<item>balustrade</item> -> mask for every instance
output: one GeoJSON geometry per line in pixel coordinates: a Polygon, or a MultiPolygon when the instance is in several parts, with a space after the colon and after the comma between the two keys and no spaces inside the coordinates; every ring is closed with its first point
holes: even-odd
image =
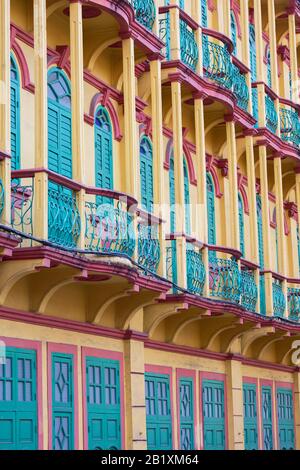
{"type": "Polygon", "coordinates": [[[281,138],[282,140],[291,144],[299,148],[300,144],[300,122],[298,113],[292,109],[281,107],[280,110],[280,126],[281,138]]]}

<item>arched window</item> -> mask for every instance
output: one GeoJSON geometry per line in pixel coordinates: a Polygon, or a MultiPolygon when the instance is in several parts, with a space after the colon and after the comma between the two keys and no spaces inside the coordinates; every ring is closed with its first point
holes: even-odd
{"type": "MultiPolygon", "coordinates": [[[[263,230],[262,213],[262,209],[261,198],[258,194],[257,197],[257,214],[258,234],[258,238],[259,258],[260,268],[263,269],[264,267],[264,258],[263,235],[263,230]]],[[[264,275],[260,275],[260,311],[261,315],[266,313],[265,290],[265,282],[264,275]]]]}
{"type": "Polygon", "coordinates": [[[213,181],[210,175],[208,173],[206,177],[207,197],[207,210],[208,232],[208,243],[212,245],[216,245],[216,239],[215,216],[215,193],[213,181]]]}
{"type": "Polygon", "coordinates": [[[232,10],[231,12],[231,36],[232,42],[234,47],[233,52],[235,55],[237,52],[237,26],[234,12],[232,10]]]}
{"type": "Polygon", "coordinates": [[[96,112],[95,119],[95,181],[96,187],[107,189],[113,189],[113,170],[112,147],[112,129],[110,119],[107,110],[103,107],[99,107],[96,112]]]}
{"type": "Polygon", "coordinates": [[[187,165],[185,159],[184,160],[184,169],[183,167],[184,175],[184,192],[185,212],[185,230],[187,234],[189,234],[191,230],[190,217],[190,201],[189,182],[189,178],[187,165]]]}
{"type": "Polygon", "coordinates": [[[11,80],[10,89],[10,100],[11,132],[11,169],[16,170],[20,168],[20,88],[19,71],[15,60],[13,56],[11,56],[10,63],[10,76],[11,80]]]}
{"type": "Polygon", "coordinates": [[[244,227],[244,210],[243,201],[241,196],[239,193],[238,198],[239,218],[239,225],[240,245],[240,250],[244,258],[245,254],[245,246],[244,227]]]}
{"type": "Polygon", "coordinates": [[[153,204],[153,159],[152,144],[149,138],[145,136],[143,136],[140,143],[140,167],[141,189],[141,197],[142,207],[149,212],[153,211],[152,210],[153,204]]]}
{"type": "Polygon", "coordinates": [[[251,74],[252,82],[255,82],[257,79],[257,74],[256,55],[256,46],[255,29],[253,24],[250,24],[249,29],[250,52],[250,62],[251,74]]]}
{"type": "Polygon", "coordinates": [[[71,107],[71,94],[69,81],[62,70],[56,68],[49,71],[48,76],[48,165],[49,169],[61,175],[72,178],[72,130],[71,107]]]}
{"type": "Polygon", "coordinates": [[[267,69],[267,83],[270,88],[272,85],[272,80],[271,63],[271,59],[270,46],[268,46],[266,58],[267,60],[267,65],[266,63],[267,69]]]}

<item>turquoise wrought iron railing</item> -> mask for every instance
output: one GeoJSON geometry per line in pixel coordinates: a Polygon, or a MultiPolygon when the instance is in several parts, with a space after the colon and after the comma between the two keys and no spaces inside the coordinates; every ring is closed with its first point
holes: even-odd
{"type": "Polygon", "coordinates": [[[68,248],[72,248],[76,247],[79,237],[81,229],[81,222],[76,200],[76,195],[74,191],[62,185],[49,181],[48,188],[48,240],[53,243],[68,248]]]}
{"type": "Polygon", "coordinates": [[[194,32],[188,25],[184,20],[180,20],[180,36],[181,58],[182,62],[193,70],[195,71],[198,62],[199,54],[198,47],[195,38],[194,32]]]}
{"type": "Polygon", "coordinates": [[[249,97],[249,92],[245,75],[240,72],[239,68],[232,64],[233,70],[233,91],[236,97],[238,106],[244,110],[248,111],[249,97]]]}
{"type": "Polygon", "coordinates": [[[256,119],[255,128],[258,128],[258,118],[259,120],[258,111],[258,95],[257,88],[252,88],[252,116],[256,119]]]}
{"type": "MultiPolygon", "coordinates": [[[[13,228],[29,236],[33,236],[33,199],[34,195],[33,184],[33,176],[25,179],[17,178],[12,179],[11,186],[11,224],[13,228]]],[[[25,240],[23,240],[22,245],[26,244],[25,240]]],[[[27,243],[31,244],[31,242],[27,242],[27,243]]]]}
{"type": "Polygon", "coordinates": [[[160,260],[160,243],[158,237],[158,225],[147,225],[142,222],[138,224],[138,264],[145,268],[147,271],[155,273],[158,268],[160,260]]]}
{"type": "Polygon", "coordinates": [[[286,142],[288,142],[294,145],[299,148],[300,144],[300,122],[299,117],[297,112],[291,109],[280,108],[280,125],[281,139],[286,142]]]}
{"type": "Polygon", "coordinates": [[[278,117],[274,102],[271,97],[267,94],[265,96],[266,120],[266,126],[271,132],[275,134],[277,130],[278,126],[278,117]]]}
{"type": "Polygon", "coordinates": [[[244,268],[241,272],[241,305],[248,311],[255,312],[258,298],[258,290],[255,279],[254,272],[249,270],[244,270],[244,268]]]}
{"type": "Polygon", "coordinates": [[[215,258],[215,260],[210,260],[209,275],[210,295],[216,298],[234,303],[239,303],[241,294],[241,277],[238,264],[235,259],[227,259],[215,258]]]}
{"type": "Polygon", "coordinates": [[[2,180],[0,178],[0,216],[1,218],[4,209],[5,199],[5,192],[2,180]]]}
{"type": "Polygon", "coordinates": [[[285,297],[282,289],[282,285],[280,281],[278,280],[273,280],[272,290],[273,298],[273,315],[279,317],[283,317],[285,312],[286,304],[285,297]]]}
{"type": "Polygon", "coordinates": [[[215,43],[208,40],[207,36],[203,36],[203,58],[204,74],[207,78],[211,79],[216,82],[220,85],[230,90],[232,89],[234,76],[233,69],[231,61],[231,57],[226,46],[215,43]]]}
{"type": "Polygon", "coordinates": [[[96,202],[90,201],[86,201],[85,206],[85,246],[87,251],[92,251],[96,253],[110,253],[115,255],[119,254],[126,255],[131,258],[133,256],[136,244],[133,223],[133,214],[127,210],[127,205],[115,200],[111,199],[111,203],[102,203],[98,201],[96,196],[96,202]]]}
{"type": "Polygon", "coordinates": [[[163,54],[166,58],[166,60],[170,60],[170,28],[169,15],[168,11],[165,15],[165,17],[160,19],[159,22],[159,37],[161,41],[165,44],[165,46],[162,52],[163,54]]]}
{"type": "Polygon", "coordinates": [[[153,26],[156,16],[156,9],[155,5],[154,0],[128,0],[129,2],[133,7],[135,11],[136,20],[146,28],[149,30],[152,30],[153,26]]]}
{"type": "Polygon", "coordinates": [[[187,266],[187,288],[191,293],[195,294],[202,295],[206,277],[205,269],[202,258],[202,252],[196,252],[193,246],[188,243],[187,246],[186,258],[187,266]]]}
{"type": "Polygon", "coordinates": [[[289,319],[293,321],[299,322],[300,320],[300,289],[293,288],[289,288],[287,298],[288,296],[288,305],[289,319]]]}

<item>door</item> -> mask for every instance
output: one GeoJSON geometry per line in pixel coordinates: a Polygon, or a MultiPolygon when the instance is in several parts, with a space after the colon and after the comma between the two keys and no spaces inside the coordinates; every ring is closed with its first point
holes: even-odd
{"type": "Polygon", "coordinates": [[[295,448],[294,423],[293,400],[293,394],[292,390],[287,389],[283,388],[279,388],[277,391],[277,410],[278,422],[279,442],[279,446],[280,450],[291,450],[295,448]]]}
{"type": "Polygon", "coordinates": [[[224,398],[224,382],[218,381],[204,380],[202,387],[202,401],[203,411],[204,433],[204,450],[225,450],[225,421],[224,398]]]}
{"type": "Polygon", "coordinates": [[[180,408],[180,449],[185,450],[190,450],[194,449],[194,409],[193,378],[184,378],[180,380],[179,386],[180,408]]]}
{"type": "Polygon", "coordinates": [[[257,393],[255,384],[243,384],[243,398],[244,420],[244,430],[245,450],[253,450],[258,449],[258,440],[257,417],[257,393]]]}
{"type": "Polygon", "coordinates": [[[262,386],[261,398],[262,402],[261,407],[262,405],[262,419],[263,441],[263,446],[264,450],[273,450],[273,433],[272,410],[272,388],[269,386],[262,386]]]}

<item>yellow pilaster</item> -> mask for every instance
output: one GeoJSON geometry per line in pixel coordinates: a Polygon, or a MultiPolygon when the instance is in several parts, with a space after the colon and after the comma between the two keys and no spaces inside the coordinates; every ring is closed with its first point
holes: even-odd
{"type": "MultiPolygon", "coordinates": [[[[249,34],[249,0],[240,0],[240,4],[241,26],[241,33],[242,39],[241,43],[242,49],[242,60],[250,69],[250,57],[249,34]]],[[[251,81],[251,71],[246,74],[247,85],[249,90],[249,97],[248,110],[251,115],[252,113],[252,104],[251,81]]]]}
{"type": "MultiPolygon", "coordinates": [[[[180,234],[185,232],[185,215],[184,192],[183,154],[182,118],[181,87],[181,83],[178,81],[173,81],[171,85],[172,100],[173,132],[174,162],[175,197],[176,207],[176,232],[180,234]]],[[[186,241],[184,237],[177,238],[176,248],[177,260],[178,284],[182,287],[186,287],[186,241]]]]}
{"type": "MultiPolygon", "coordinates": [[[[203,243],[207,243],[208,233],[207,211],[206,178],[206,163],[205,140],[205,130],[204,107],[203,98],[196,98],[194,102],[195,130],[196,148],[196,164],[197,180],[198,184],[197,189],[197,218],[196,222],[197,232],[197,236],[203,243]]],[[[208,249],[204,248],[202,252],[203,256],[203,261],[206,273],[209,273],[208,253],[208,249]]],[[[209,279],[207,275],[203,293],[205,297],[209,297],[209,279]]]]}
{"type": "Polygon", "coordinates": [[[289,40],[290,62],[291,67],[292,85],[292,97],[294,102],[299,103],[299,93],[298,84],[299,80],[298,75],[297,50],[297,46],[296,27],[295,13],[289,14],[288,18],[289,30],[289,40]]]}
{"type": "Polygon", "coordinates": [[[295,447],[296,449],[300,449],[300,372],[298,368],[298,371],[294,373],[294,399],[295,421],[295,447]]]}
{"type": "Polygon", "coordinates": [[[234,121],[229,121],[231,122],[226,122],[227,146],[228,170],[230,194],[230,205],[231,225],[231,246],[236,249],[240,250],[239,223],[238,198],[237,164],[237,155],[236,140],[235,125],[234,121]]]}
{"type": "Polygon", "coordinates": [[[224,32],[225,35],[230,38],[231,36],[231,26],[230,11],[231,5],[229,4],[231,3],[226,0],[222,0],[222,10],[223,16],[220,17],[220,22],[221,22],[220,26],[220,31],[224,32]]]}
{"type": "Polygon", "coordinates": [[[127,439],[126,448],[129,450],[147,450],[146,431],[146,416],[145,397],[144,374],[144,342],[131,339],[125,342],[125,384],[126,398],[125,407],[126,411],[127,439]]]}
{"type": "MultiPolygon", "coordinates": [[[[82,183],[84,182],[84,95],[83,68],[83,40],[82,7],[81,1],[70,3],[70,44],[71,66],[71,83],[72,105],[72,149],[73,175],[73,179],[82,183]]],[[[82,224],[85,217],[85,192],[82,190],[77,193],[77,202],[82,224]]],[[[79,248],[84,249],[85,243],[84,230],[81,230],[78,244],[79,248]]]]}
{"type": "MultiPolygon", "coordinates": [[[[46,6],[46,0],[34,0],[34,52],[35,74],[35,168],[47,168],[48,164],[48,132],[47,77],[47,29],[46,6]]],[[[34,222],[34,235],[39,238],[44,239],[48,239],[48,211],[44,209],[48,207],[48,177],[46,172],[41,172],[36,174],[34,181],[34,212],[33,216],[34,222]]]]}
{"type": "MultiPolygon", "coordinates": [[[[168,214],[164,213],[165,193],[164,180],[162,176],[164,172],[164,157],[163,134],[162,102],[161,79],[161,61],[157,58],[150,62],[151,93],[152,115],[153,164],[154,182],[154,211],[155,215],[167,221],[168,214]]],[[[166,273],[166,264],[165,259],[166,249],[164,223],[161,223],[159,227],[159,238],[161,249],[160,266],[159,264],[158,272],[160,275],[165,277],[166,273]]]]}
{"type": "Polygon", "coordinates": [[[248,186],[249,215],[250,223],[250,260],[259,265],[258,235],[257,228],[257,212],[256,189],[256,184],[255,167],[254,156],[253,137],[254,136],[250,135],[245,136],[246,159],[248,186]]]}
{"type": "Polygon", "coordinates": [[[276,25],[275,4],[274,0],[268,0],[268,16],[269,32],[270,46],[271,66],[272,88],[277,95],[279,91],[278,74],[278,67],[277,48],[276,25]]]}
{"type": "Polygon", "coordinates": [[[264,58],[263,43],[262,39],[263,35],[262,22],[262,13],[261,0],[253,0],[254,10],[254,19],[255,27],[256,47],[257,77],[257,81],[264,81],[264,58]]]}
{"type": "MultiPolygon", "coordinates": [[[[195,32],[195,38],[198,48],[199,56],[197,65],[196,69],[196,73],[200,76],[203,76],[203,64],[202,43],[202,28],[200,27],[199,26],[195,32]]],[[[200,25],[201,25],[201,4],[202,3],[197,0],[193,0],[192,3],[192,15],[194,20],[200,25]]]]}
{"type": "Polygon", "coordinates": [[[0,152],[7,156],[0,161],[0,176],[3,186],[5,189],[4,208],[1,216],[1,222],[9,225],[11,221],[11,194],[10,190],[11,184],[11,162],[9,157],[11,149],[10,146],[10,0],[3,0],[0,5],[0,152]]]}
{"type": "MultiPolygon", "coordinates": [[[[171,60],[179,60],[181,59],[180,36],[180,20],[179,9],[175,8],[172,8],[169,13],[170,17],[170,46],[171,60]]],[[[177,4],[176,1],[173,1],[174,4],[177,4]]]]}
{"type": "Polygon", "coordinates": [[[244,450],[244,431],[243,408],[243,394],[242,371],[242,362],[232,359],[227,361],[226,362],[227,384],[227,395],[228,417],[228,446],[230,450],[244,450]]]}

